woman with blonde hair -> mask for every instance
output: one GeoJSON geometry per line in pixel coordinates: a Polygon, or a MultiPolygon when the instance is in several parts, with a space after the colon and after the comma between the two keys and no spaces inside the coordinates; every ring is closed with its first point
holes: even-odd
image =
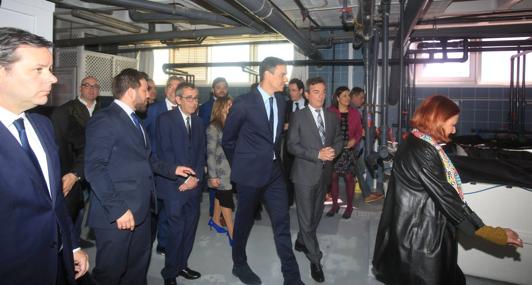
{"type": "Polygon", "coordinates": [[[228,96],[215,99],[213,106],[210,123],[206,131],[207,137],[207,155],[208,183],[209,187],[216,189],[213,216],[209,221],[208,225],[219,233],[226,233],[228,237],[230,245],[232,246],[233,228],[233,223],[232,214],[234,207],[234,203],[232,195],[232,187],[230,179],[231,170],[221,144],[224,125],[228,112],[232,105],[232,98],[228,96]],[[220,213],[222,214],[226,224],[227,230],[220,225],[220,213]]]}

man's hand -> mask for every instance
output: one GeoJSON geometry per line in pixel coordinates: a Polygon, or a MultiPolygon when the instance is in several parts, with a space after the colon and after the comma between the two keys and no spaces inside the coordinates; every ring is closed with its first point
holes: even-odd
{"type": "Polygon", "coordinates": [[[217,188],[220,187],[221,183],[221,180],[218,178],[212,178],[208,180],[208,186],[213,188],[217,188]]]}
{"type": "Polygon", "coordinates": [[[135,222],[134,217],[131,211],[131,210],[128,209],[121,217],[116,220],[117,228],[120,230],[128,230],[133,231],[135,227],[135,222]]]}
{"type": "Polygon", "coordinates": [[[78,177],[73,173],[66,173],[62,178],[62,189],[64,197],[66,197],[72,189],[75,183],[78,181],[78,177]]]}
{"type": "Polygon", "coordinates": [[[507,228],[504,228],[505,231],[507,236],[507,244],[514,247],[523,247],[523,242],[518,233],[517,233],[511,229],[507,228]]]}
{"type": "Polygon", "coordinates": [[[330,161],[334,160],[335,156],[335,152],[333,148],[331,147],[327,147],[320,149],[320,150],[318,154],[318,159],[322,160],[323,161],[330,161]]]}
{"type": "Polygon", "coordinates": [[[184,183],[180,185],[179,190],[180,191],[185,191],[193,189],[198,185],[198,181],[199,181],[196,177],[192,176],[188,176],[190,177],[186,179],[184,183]]]}
{"type": "Polygon", "coordinates": [[[85,274],[89,269],[89,259],[87,254],[82,250],[78,250],[74,252],[73,251],[74,267],[75,275],[75,279],[77,279],[85,274]]]}
{"type": "Polygon", "coordinates": [[[195,173],[191,168],[183,166],[178,166],[175,171],[175,174],[179,176],[186,177],[190,175],[195,175],[195,173]]]}

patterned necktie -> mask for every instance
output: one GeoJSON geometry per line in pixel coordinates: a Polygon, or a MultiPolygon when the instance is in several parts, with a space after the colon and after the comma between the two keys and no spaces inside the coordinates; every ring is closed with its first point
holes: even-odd
{"type": "Polygon", "coordinates": [[[21,145],[24,150],[29,157],[36,169],[42,179],[42,182],[46,185],[46,189],[48,189],[41,167],[38,160],[29,143],[25,128],[24,119],[20,118],[16,120],[13,123],[19,134],[21,145]]]}
{"type": "Polygon", "coordinates": [[[321,115],[321,109],[317,109],[315,110],[317,113],[317,120],[319,133],[322,144],[323,145],[325,145],[325,129],[323,119],[321,115]]]}
{"type": "Polygon", "coordinates": [[[191,136],[191,132],[190,117],[187,116],[186,119],[186,127],[189,138],[190,140],[191,136]]]}
{"type": "Polygon", "coordinates": [[[300,110],[299,109],[299,102],[295,102],[295,110],[294,111],[300,110]]]}
{"type": "Polygon", "coordinates": [[[145,137],[144,139],[144,133],[143,133],[140,121],[140,118],[135,114],[137,113],[133,112],[132,111],[131,116],[134,122],[136,127],[140,133],[140,135],[146,145],[145,137]]]}

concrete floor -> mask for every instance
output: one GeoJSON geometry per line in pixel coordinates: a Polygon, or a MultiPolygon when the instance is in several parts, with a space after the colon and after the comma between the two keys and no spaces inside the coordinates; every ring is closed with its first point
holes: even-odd
{"type": "MultiPolygon", "coordinates": [[[[323,255],[322,262],[326,280],[321,284],[358,285],[364,285],[383,284],[371,277],[369,266],[373,251],[374,243],[382,201],[370,204],[363,204],[361,195],[357,193],[355,205],[359,208],[353,211],[352,219],[346,220],[341,218],[342,210],[335,217],[328,217],[324,216],[318,229],[318,237],[323,255]]],[[[208,217],[208,195],[204,194],[204,201],[201,205],[201,215],[194,247],[189,262],[189,267],[202,273],[202,278],[195,280],[187,280],[181,277],[177,279],[178,284],[189,285],[242,284],[231,272],[232,267],[231,250],[226,236],[209,230],[207,225],[208,217]]],[[[283,284],[279,260],[276,253],[269,218],[264,210],[262,220],[256,222],[249,239],[247,250],[249,265],[260,276],[263,284],[271,285],[283,284]]],[[[164,264],[164,256],[158,255],[154,250],[148,274],[148,285],[162,285],[163,281],[160,272],[164,264]]],[[[318,284],[310,276],[310,269],[309,262],[303,254],[295,252],[304,284],[318,284]]],[[[506,283],[467,276],[467,285],[502,285],[506,283]]],[[[290,208],[292,240],[294,241],[297,234],[296,208],[290,208]]],[[[95,265],[95,248],[87,249],[92,264],[95,265]]]]}

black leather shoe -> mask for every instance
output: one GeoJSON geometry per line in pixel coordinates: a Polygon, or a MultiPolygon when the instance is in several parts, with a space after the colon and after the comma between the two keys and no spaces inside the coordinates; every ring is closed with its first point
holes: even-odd
{"type": "Polygon", "coordinates": [[[260,278],[252,271],[248,264],[241,266],[238,267],[234,266],[232,270],[233,275],[240,279],[241,282],[248,285],[258,285],[262,284],[260,278]]]}
{"type": "Polygon", "coordinates": [[[164,256],[165,256],[165,249],[163,248],[157,247],[156,250],[157,254],[164,256]]]}
{"type": "Polygon", "coordinates": [[[295,250],[299,252],[308,253],[308,250],[305,245],[301,243],[297,240],[296,241],[294,247],[295,250]]]}
{"type": "Polygon", "coordinates": [[[171,278],[169,279],[164,279],[164,285],[177,285],[176,278],[171,278]]]}
{"type": "Polygon", "coordinates": [[[198,272],[191,269],[187,267],[183,269],[178,274],[186,279],[191,280],[197,279],[201,277],[201,274],[198,272]]]}
{"type": "Polygon", "coordinates": [[[317,264],[311,263],[311,267],[310,265],[311,271],[311,275],[314,280],[319,283],[324,282],[325,278],[324,279],[324,274],[322,268],[323,267],[319,264],[317,264]]]}

